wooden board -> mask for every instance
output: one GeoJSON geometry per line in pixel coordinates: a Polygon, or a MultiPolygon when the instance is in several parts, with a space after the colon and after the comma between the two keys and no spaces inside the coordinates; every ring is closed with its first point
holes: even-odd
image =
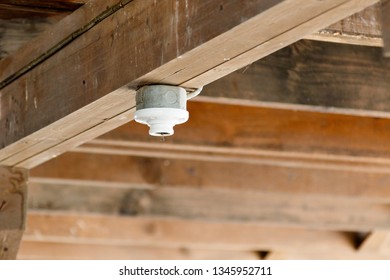
{"type": "MultiPolygon", "coordinates": [[[[304,228],[327,229],[349,231],[368,231],[372,229],[390,229],[390,223],[388,216],[389,212],[386,205],[361,201],[349,198],[318,196],[308,194],[304,196],[292,193],[282,193],[275,190],[260,191],[255,188],[249,189],[242,188],[228,189],[222,187],[214,188],[203,185],[188,186],[184,185],[172,187],[168,186],[152,186],[108,187],[102,188],[102,182],[95,186],[92,181],[89,186],[85,184],[68,186],[51,184],[31,184],[30,189],[30,197],[29,208],[37,210],[88,212],[132,216],[143,216],[177,218],[189,220],[199,220],[203,221],[248,223],[252,222],[262,225],[292,226],[304,228]]],[[[262,185],[259,181],[257,185],[262,185]]]]}
{"type": "MultiPolygon", "coordinates": [[[[24,166],[23,161],[36,157],[33,161],[38,164],[56,154],[64,152],[67,148],[55,149],[57,145],[64,144],[68,149],[83,142],[79,139],[70,145],[65,143],[86,130],[99,130],[102,123],[108,123],[113,117],[132,109],[134,102],[125,103],[129,84],[134,87],[147,83],[159,82],[196,87],[209,83],[281,48],[300,39],[304,36],[377,2],[373,0],[357,1],[333,0],[325,3],[317,1],[302,5],[302,9],[295,9],[301,0],[248,2],[243,6],[241,1],[233,1],[221,8],[219,1],[191,1],[188,6],[172,0],[155,2],[149,1],[133,1],[124,3],[113,1],[90,1],[43,35],[28,47],[0,62],[0,67],[5,69],[0,76],[2,91],[1,108],[4,115],[1,126],[5,132],[0,140],[2,164],[24,166]],[[107,100],[117,100],[122,106],[108,106],[106,116],[102,117],[102,111],[83,109],[92,104],[110,104],[107,100]],[[71,130],[75,117],[80,121],[79,129],[71,130]],[[67,138],[63,139],[61,133],[63,129],[68,131],[67,138]],[[269,23],[280,28],[266,28],[269,23]],[[132,15],[137,17],[137,21],[130,20],[132,15]],[[156,41],[161,50],[156,51],[156,41]],[[265,28],[259,29],[259,24],[265,28]]],[[[119,123],[112,122],[109,129],[115,128],[119,123]]]]}
{"type": "Polygon", "coordinates": [[[257,260],[261,256],[255,252],[245,251],[213,250],[192,250],[185,248],[163,248],[135,246],[107,245],[99,245],[67,243],[39,242],[35,242],[23,241],[18,255],[18,259],[36,260],[238,260],[257,260]]]}
{"type": "Polygon", "coordinates": [[[90,214],[77,214],[66,212],[52,212],[30,211],[27,228],[23,240],[31,242],[48,242],[111,245],[134,246],[147,246],[159,248],[187,248],[193,250],[203,250],[258,251],[299,249],[305,251],[305,244],[310,243],[310,250],[318,250],[324,252],[328,250],[330,246],[346,251],[355,251],[352,234],[340,232],[311,230],[291,227],[280,227],[264,226],[254,223],[231,223],[211,222],[155,217],[137,217],[90,214]]]}
{"type": "Polygon", "coordinates": [[[383,47],[381,14],[381,4],[379,3],[369,7],[360,12],[331,25],[328,27],[305,37],[307,39],[337,43],[361,45],[366,46],[370,46],[383,47]]]}
{"type": "Polygon", "coordinates": [[[0,167],[0,259],[14,259],[16,256],[24,229],[26,221],[26,211],[27,199],[26,195],[27,189],[26,182],[28,176],[26,170],[4,167],[0,167]]]}
{"type": "Polygon", "coordinates": [[[252,106],[254,105],[302,110],[388,118],[390,109],[389,103],[390,97],[388,89],[390,85],[390,61],[384,58],[380,48],[376,48],[309,41],[300,41],[219,80],[205,87],[203,93],[196,99],[211,102],[219,102],[232,103],[252,106]]]}
{"type": "Polygon", "coordinates": [[[384,42],[384,54],[386,57],[390,57],[390,1],[386,0],[384,0],[381,7],[382,11],[382,34],[384,42]]]}

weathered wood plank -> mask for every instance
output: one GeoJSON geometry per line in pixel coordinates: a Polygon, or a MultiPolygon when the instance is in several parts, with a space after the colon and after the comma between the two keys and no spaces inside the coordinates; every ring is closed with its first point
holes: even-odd
{"type": "Polygon", "coordinates": [[[24,229],[26,221],[26,214],[27,198],[26,196],[27,188],[26,184],[28,175],[26,170],[14,168],[0,167],[0,259],[15,259],[18,251],[19,245],[24,229]]]}
{"type": "Polygon", "coordinates": [[[386,0],[382,1],[382,8],[381,6],[382,12],[382,33],[384,44],[384,54],[386,57],[390,57],[390,1],[386,0]]]}
{"type": "Polygon", "coordinates": [[[24,1],[26,0],[6,0],[0,2],[0,59],[18,50],[23,45],[30,41],[41,33],[84,4],[84,1],[62,0],[24,1]]]}
{"type": "Polygon", "coordinates": [[[18,50],[21,46],[25,44],[37,36],[46,29],[50,27],[55,22],[59,20],[58,16],[48,17],[50,18],[29,19],[21,18],[17,18],[10,20],[5,20],[0,17],[0,59],[5,57],[18,50]]]}
{"type": "Polygon", "coordinates": [[[30,198],[29,208],[39,210],[91,212],[107,214],[117,214],[135,216],[152,216],[221,222],[239,222],[243,223],[254,222],[262,225],[293,226],[305,228],[328,229],[350,231],[366,231],[372,229],[390,229],[389,208],[385,205],[363,202],[348,198],[328,197],[317,197],[312,195],[302,196],[291,194],[282,194],[275,192],[269,192],[239,189],[218,189],[186,187],[174,187],[138,188],[104,188],[93,186],[61,186],[40,184],[36,185],[32,184],[30,188],[30,198]]]}
{"type": "Polygon", "coordinates": [[[307,39],[338,43],[382,47],[383,47],[381,17],[381,4],[377,4],[367,8],[362,11],[331,25],[330,26],[315,33],[305,37],[307,39]]]}
{"type": "Polygon", "coordinates": [[[36,0],[32,1],[28,0],[1,0],[1,4],[13,6],[18,7],[30,7],[33,9],[37,9],[58,10],[73,11],[75,10],[84,4],[87,0],[36,0]]]}
{"type": "Polygon", "coordinates": [[[201,96],[196,98],[200,100],[205,97],[212,97],[218,99],[203,99],[211,102],[216,101],[252,105],[287,108],[299,110],[306,110],[356,115],[382,117],[389,118],[390,108],[389,104],[390,96],[388,89],[390,85],[390,61],[384,58],[381,49],[368,47],[345,45],[311,41],[301,41],[277,52],[249,66],[205,87],[201,96]]]}
{"type": "Polygon", "coordinates": [[[360,172],[390,174],[390,161],[384,158],[370,158],[354,156],[348,156],[317,154],[277,151],[262,149],[254,149],[227,147],[192,145],[165,144],[144,142],[96,139],[74,149],[75,152],[109,155],[136,156],[139,157],[187,160],[191,160],[211,162],[222,162],[240,164],[251,164],[268,165],[311,169],[360,172]]]}
{"type": "MultiPolygon", "coordinates": [[[[4,115],[1,126],[5,130],[0,142],[3,148],[0,156],[3,160],[15,155],[17,159],[5,163],[12,166],[21,163],[19,154],[21,145],[28,159],[83,132],[78,130],[68,135],[68,139],[59,139],[59,120],[95,101],[112,97],[112,93],[121,88],[125,91],[129,83],[133,86],[153,82],[166,82],[195,87],[211,82],[280,48],[285,44],[294,42],[318,29],[377,2],[373,0],[357,1],[333,0],[325,3],[317,1],[305,2],[301,9],[295,9],[300,0],[244,2],[238,0],[221,7],[219,1],[192,1],[186,6],[172,0],[154,2],[144,1],[119,2],[113,0],[108,3],[103,1],[90,1],[45,34],[60,30],[64,37],[56,37],[48,42],[41,36],[41,43],[33,43],[30,48],[0,62],[5,71],[1,75],[2,97],[1,102],[4,115]],[[71,27],[63,30],[67,22],[78,18],[71,27]],[[45,140],[31,135],[36,132],[44,134],[45,140]],[[280,28],[256,28],[272,24],[280,28]],[[44,130],[51,123],[55,130],[44,130]],[[78,23],[87,21],[87,27],[78,23]],[[101,13],[102,2],[106,3],[101,13]],[[60,109],[55,104],[63,104],[60,109]],[[43,42],[48,45],[42,49],[43,42]],[[41,113],[36,114],[37,107],[41,113]]],[[[80,111],[79,120],[99,118],[86,129],[92,129],[99,126],[101,112],[80,111]]],[[[135,103],[129,103],[127,108],[109,107],[109,118],[132,108],[135,103]]],[[[123,96],[113,93],[123,104],[123,96]]]]}
{"type": "Polygon", "coordinates": [[[273,248],[277,250],[290,249],[309,250],[306,245],[310,242],[310,250],[326,251],[331,247],[346,251],[355,251],[351,234],[339,232],[302,229],[290,227],[280,227],[264,226],[254,223],[223,223],[176,219],[170,219],[158,217],[122,217],[107,215],[94,215],[59,212],[42,212],[30,211],[26,231],[23,241],[111,245],[134,246],[150,246],[166,248],[185,248],[197,250],[223,250],[246,251],[267,251],[273,248]]]}
{"type": "MultiPolygon", "coordinates": [[[[302,11],[305,16],[301,15],[302,18],[308,16],[307,20],[299,23],[294,29],[288,28],[278,36],[274,36],[268,41],[258,45],[246,52],[236,55],[238,56],[230,55],[228,52],[224,53],[223,60],[225,62],[207,71],[201,72],[201,74],[190,80],[188,80],[182,85],[189,87],[198,87],[201,85],[207,84],[251,63],[268,55],[276,51],[272,47],[274,44],[279,46],[279,49],[298,41],[296,36],[300,33],[311,34],[314,30],[318,30],[332,22],[333,23],[345,17],[353,14],[362,10],[364,4],[369,3],[359,3],[355,1],[339,3],[333,10],[329,5],[319,14],[319,6],[311,11],[305,9],[300,11],[297,9],[300,15],[302,11]],[[314,13],[318,15],[313,17],[314,13]],[[211,81],[210,76],[214,78],[211,81]]],[[[292,14],[296,6],[291,6],[290,8],[281,11],[280,17],[284,18],[286,14],[292,14]]],[[[262,28],[266,28],[269,22],[271,31],[275,20],[274,15],[265,21],[266,25],[262,24],[262,28]]],[[[287,18],[286,21],[283,20],[279,23],[281,27],[284,24],[292,25],[287,18]]],[[[223,49],[226,42],[222,42],[216,49],[223,49]]],[[[306,2],[301,6],[310,9],[310,5],[306,2]]],[[[365,8],[378,2],[373,0],[369,5],[364,5],[365,8]]],[[[235,37],[235,40],[240,40],[240,37],[235,37]]],[[[261,36],[261,33],[252,35],[261,36]]],[[[179,76],[183,73],[178,73],[179,76]]],[[[304,36],[298,38],[302,39],[304,36]]],[[[171,77],[168,81],[173,79],[171,77]]]]}
{"type": "Polygon", "coordinates": [[[312,196],[341,198],[366,202],[388,203],[390,199],[389,186],[390,177],[389,173],[373,172],[361,172],[310,167],[295,165],[287,165],[274,160],[259,163],[211,162],[193,160],[135,157],[90,154],[70,153],[57,158],[32,170],[32,174],[37,177],[42,177],[83,180],[94,180],[135,184],[150,184],[158,186],[170,186],[179,187],[183,186],[196,187],[207,189],[224,189],[268,192],[312,196]]]}
{"type": "Polygon", "coordinates": [[[73,244],[66,243],[38,242],[31,242],[25,241],[21,243],[20,252],[19,250],[18,259],[45,260],[132,260],[255,260],[259,259],[259,255],[255,252],[220,250],[211,250],[205,249],[201,250],[182,248],[169,248],[153,247],[110,245],[73,244]]]}
{"type": "MultiPolygon", "coordinates": [[[[176,134],[162,142],[158,139],[149,136],[147,127],[134,122],[123,126],[100,137],[98,141],[92,142],[84,147],[107,149],[129,150],[130,155],[133,146],[139,148],[141,153],[145,156],[145,149],[151,149],[164,151],[198,153],[205,156],[213,150],[215,155],[242,155],[249,158],[263,155],[270,157],[290,158],[297,161],[310,160],[324,161],[354,164],[361,164],[366,163],[367,167],[371,166],[384,167],[389,164],[390,150],[388,143],[390,136],[390,120],[372,117],[351,116],[340,114],[333,114],[261,107],[199,102],[191,102],[187,105],[190,112],[190,119],[186,124],[175,127],[176,134]]],[[[79,152],[84,148],[80,147],[79,152]]]]}
{"type": "Polygon", "coordinates": [[[390,253],[390,232],[385,230],[379,230],[371,232],[363,241],[362,244],[358,247],[359,252],[364,253],[372,253],[380,255],[389,255],[390,253]]]}

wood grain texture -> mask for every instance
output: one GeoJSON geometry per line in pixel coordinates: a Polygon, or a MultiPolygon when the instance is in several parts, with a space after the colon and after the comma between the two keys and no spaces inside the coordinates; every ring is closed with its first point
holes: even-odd
{"type": "Polygon", "coordinates": [[[168,248],[140,246],[103,245],[99,245],[68,243],[38,242],[33,242],[25,241],[21,243],[21,247],[18,255],[18,259],[37,260],[258,260],[259,256],[256,252],[244,251],[214,250],[210,250],[204,249],[202,250],[182,248],[168,248]]]}
{"type": "MultiPolygon", "coordinates": [[[[111,97],[113,92],[119,88],[125,91],[129,82],[133,86],[154,82],[164,82],[195,87],[215,80],[282,47],[280,41],[291,43],[314,31],[376,2],[372,0],[360,1],[350,1],[334,0],[326,3],[315,1],[302,5],[303,9],[293,9],[298,3],[294,1],[255,1],[251,2],[233,1],[221,9],[219,1],[191,1],[189,6],[181,5],[176,1],[132,1],[127,4],[113,0],[102,7],[102,1],[90,1],[47,33],[61,30],[63,37],[53,37],[43,46],[44,34],[40,42],[30,45],[30,50],[21,50],[19,54],[0,61],[0,66],[6,69],[1,76],[2,91],[1,100],[3,116],[1,125],[5,131],[0,140],[0,145],[7,148],[2,150],[1,158],[5,159],[18,153],[21,145],[27,148],[37,145],[42,147],[26,153],[28,158],[58,145],[58,141],[37,140],[32,134],[42,129],[41,133],[45,134],[45,129],[50,123],[56,128],[57,121],[103,97],[111,97]],[[281,29],[257,29],[258,24],[268,24],[271,17],[281,29]],[[62,31],[67,22],[74,19],[72,26],[62,31]],[[220,67],[226,63],[227,68],[214,71],[214,67],[220,67]],[[42,49],[50,54],[41,59],[42,49]],[[264,46],[267,41],[267,48],[255,50],[256,46],[264,46]],[[137,21],[132,20],[130,15],[137,15],[137,21]],[[97,23],[96,19],[111,18],[97,23]],[[59,109],[53,104],[64,104],[59,109]],[[192,79],[197,76],[201,78],[196,82],[192,79]],[[82,22],[86,22],[88,26],[82,25],[78,25],[82,22]],[[135,41],[134,37],[145,38],[135,41]],[[204,56],[205,60],[194,59],[204,56]],[[156,45],[162,50],[156,52],[156,45]],[[66,102],[59,101],[66,96],[66,102]],[[222,44],[224,48],[215,48],[222,44]],[[36,114],[37,107],[41,113],[36,114]],[[280,38],[272,42],[272,38],[280,38]],[[127,30],[134,30],[131,34],[127,30]],[[92,9],[96,5],[98,9],[92,9]],[[218,49],[218,55],[214,52],[218,49]]],[[[132,103],[125,109],[112,107],[109,118],[132,108],[132,103]]],[[[86,111],[81,111],[79,119],[98,117],[100,113],[88,111],[88,117],[82,114],[86,111]]],[[[2,164],[16,165],[22,161],[19,159],[2,164]]],[[[96,122],[90,125],[87,129],[95,128],[96,122]]],[[[82,132],[77,130],[69,139],[82,132]]],[[[59,137],[49,132],[50,137],[59,137]]]]}
{"type": "Polygon", "coordinates": [[[390,195],[388,189],[389,174],[373,172],[357,172],[345,170],[330,170],[277,164],[273,161],[265,163],[206,162],[197,160],[159,159],[140,157],[112,156],[73,153],[62,156],[33,170],[32,174],[37,177],[44,177],[83,180],[92,180],[127,183],[137,185],[145,185],[181,187],[191,187],[217,190],[222,189],[254,191],[268,193],[272,192],[290,194],[329,198],[332,197],[369,203],[373,202],[382,203],[388,203],[390,195]],[[65,163],[69,167],[64,170],[65,163]]]}
{"type": "Polygon", "coordinates": [[[383,230],[376,230],[367,235],[367,236],[360,246],[359,246],[358,250],[363,253],[370,253],[384,255],[389,255],[390,251],[390,235],[389,231],[383,230]]]}
{"type": "Polygon", "coordinates": [[[63,17],[54,16],[49,18],[30,19],[22,18],[18,18],[6,20],[0,18],[0,59],[1,59],[15,52],[22,46],[37,36],[56,22],[63,17]]]}
{"type": "MultiPolygon", "coordinates": [[[[388,89],[390,85],[390,61],[383,58],[381,49],[376,48],[309,41],[300,41],[277,52],[205,87],[201,95],[197,97],[200,101],[204,96],[218,98],[220,102],[239,103],[247,105],[253,105],[257,104],[272,107],[282,107],[300,110],[307,110],[367,116],[384,117],[388,118],[390,109],[389,104],[390,97],[388,89]]],[[[214,99],[203,99],[209,102],[218,101],[214,99]]]]}
{"type": "Polygon", "coordinates": [[[97,187],[91,182],[90,186],[84,185],[69,185],[65,188],[61,185],[46,184],[32,185],[30,189],[30,199],[29,208],[36,210],[90,212],[96,213],[135,216],[161,217],[218,222],[257,223],[261,225],[292,226],[304,228],[326,229],[346,231],[367,231],[371,229],[383,229],[390,228],[389,211],[385,205],[363,202],[351,198],[329,197],[320,197],[308,194],[305,196],[293,194],[285,194],[274,191],[264,191],[241,189],[208,188],[204,186],[179,186],[173,187],[167,186],[143,187],[113,188],[102,188],[100,183],[97,187]]]}
{"type": "Polygon", "coordinates": [[[159,217],[151,218],[117,217],[113,216],[61,213],[32,212],[29,217],[29,224],[22,244],[20,257],[31,258],[63,258],[64,254],[70,258],[80,259],[91,254],[95,258],[103,258],[100,253],[105,247],[107,251],[107,255],[113,258],[132,257],[127,249],[133,248],[140,258],[150,255],[146,252],[153,252],[158,256],[170,257],[165,252],[176,252],[181,251],[184,255],[179,254],[175,255],[179,260],[183,257],[186,259],[195,256],[200,259],[218,256],[223,259],[234,256],[238,259],[250,256],[249,252],[257,252],[259,256],[264,257],[264,252],[270,252],[265,255],[265,259],[388,259],[390,255],[357,251],[353,242],[353,234],[338,232],[267,226],[263,227],[257,224],[213,223],[163,218],[159,217]],[[80,252],[75,256],[74,250],[88,250],[96,247],[96,255],[90,251],[80,252]],[[226,252],[225,257],[219,254],[226,252]],[[40,247],[42,250],[33,250],[40,247]]]}
{"type": "Polygon", "coordinates": [[[364,9],[364,10],[333,24],[328,27],[306,37],[304,38],[308,39],[338,43],[382,47],[383,45],[382,34],[381,11],[381,4],[379,3],[364,9]]]}
{"type": "Polygon", "coordinates": [[[0,259],[15,259],[26,221],[27,191],[27,184],[26,184],[28,175],[26,170],[4,167],[0,167],[0,259]]]}
{"type": "Polygon", "coordinates": [[[384,56],[386,57],[390,57],[390,1],[386,0],[382,2],[382,8],[381,6],[382,12],[382,34],[384,42],[384,56]]]}
{"type": "Polygon", "coordinates": [[[207,222],[196,220],[171,219],[160,217],[137,217],[89,214],[79,214],[60,212],[30,211],[27,228],[23,240],[31,242],[49,242],[133,246],[147,246],[161,248],[186,248],[196,250],[202,250],[259,251],[294,249],[305,250],[305,244],[310,243],[312,249],[323,251],[328,250],[330,245],[345,251],[355,251],[351,234],[341,232],[312,230],[289,227],[280,227],[264,226],[254,223],[235,223],[207,222]]]}
{"type": "MultiPolygon", "coordinates": [[[[134,122],[123,126],[100,137],[101,141],[118,141],[116,147],[126,149],[129,142],[143,142],[169,150],[170,145],[183,145],[183,151],[191,149],[201,152],[203,146],[207,153],[214,148],[222,148],[221,152],[227,153],[230,147],[233,155],[235,151],[247,151],[248,157],[256,155],[256,150],[278,154],[285,152],[285,157],[306,157],[316,159],[324,159],[328,156],[329,161],[334,156],[341,156],[337,159],[348,159],[351,164],[365,161],[374,164],[386,163],[390,155],[390,149],[388,143],[390,137],[389,120],[380,118],[344,115],[262,107],[200,102],[189,102],[188,107],[190,114],[190,120],[184,125],[175,126],[175,135],[162,142],[158,139],[148,136],[148,127],[134,122]]],[[[218,149],[214,151],[218,153],[218,149]]]]}

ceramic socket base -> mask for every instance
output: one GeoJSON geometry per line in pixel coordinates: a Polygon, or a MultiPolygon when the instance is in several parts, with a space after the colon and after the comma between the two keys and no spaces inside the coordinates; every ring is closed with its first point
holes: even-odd
{"type": "Polygon", "coordinates": [[[190,115],[186,109],[187,93],[185,89],[177,86],[161,85],[148,85],[150,86],[145,86],[139,89],[136,94],[136,104],[135,121],[148,125],[150,128],[149,134],[153,136],[169,136],[174,134],[173,126],[186,122],[190,115]]]}
{"type": "Polygon", "coordinates": [[[188,111],[182,109],[172,108],[149,108],[147,109],[137,110],[135,114],[135,121],[144,124],[148,125],[150,127],[149,134],[152,136],[170,136],[174,134],[174,125],[183,123],[187,121],[189,117],[188,111]]]}

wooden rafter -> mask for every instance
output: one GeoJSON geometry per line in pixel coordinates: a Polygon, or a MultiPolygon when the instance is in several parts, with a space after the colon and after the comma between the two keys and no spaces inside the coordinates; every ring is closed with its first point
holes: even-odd
{"type": "Polygon", "coordinates": [[[388,90],[390,86],[390,61],[383,57],[381,48],[336,44],[304,40],[289,46],[265,58],[208,85],[197,99],[212,102],[223,102],[231,104],[254,105],[269,107],[353,115],[368,116],[384,118],[390,118],[390,95],[388,90]]]}
{"type": "Polygon", "coordinates": [[[16,256],[24,229],[26,221],[26,213],[27,199],[26,195],[27,187],[27,179],[28,175],[26,170],[16,168],[0,167],[0,259],[14,259],[16,256]]]}
{"type": "Polygon", "coordinates": [[[360,45],[366,46],[383,47],[381,14],[381,6],[379,2],[378,4],[369,7],[362,11],[331,25],[328,27],[305,37],[307,39],[329,42],[360,45]]]}
{"type": "Polygon", "coordinates": [[[382,34],[384,42],[384,54],[386,57],[390,57],[390,1],[386,0],[382,1],[382,8],[381,6],[382,12],[382,34]]]}
{"type": "Polygon", "coordinates": [[[1,73],[1,108],[4,115],[1,125],[5,131],[0,140],[1,147],[0,158],[2,164],[31,167],[120,125],[132,119],[132,109],[134,105],[134,91],[128,89],[147,83],[159,82],[182,85],[193,88],[209,83],[281,48],[315,31],[377,2],[372,0],[360,1],[333,0],[325,2],[315,1],[303,4],[301,9],[295,9],[300,0],[279,1],[270,3],[262,1],[246,2],[234,1],[222,7],[218,1],[191,1],[188,7],[176,1],[113,1],[91,1],[48,31],[28,47],[1,61],[0,66],[6,70],[1,73]]]}

